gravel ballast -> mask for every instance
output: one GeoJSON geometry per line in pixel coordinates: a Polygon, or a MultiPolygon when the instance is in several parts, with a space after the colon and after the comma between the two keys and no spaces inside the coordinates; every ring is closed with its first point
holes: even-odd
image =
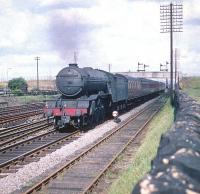
{"type": "MultiPolygon", "coordinates": [[[[113,120],[109,120],[102,124],[95,127],[94,129],[82,134],[80,138],[76,140],[45,156],[41,158],[36,162],[32,162],[26,165],[21,168],[15,173],[9,174],[7,177],[0,179],[0,193],[3,194],[7,194],[15,191],[20,189],[25,186],[27,186],[30,181],[32,181],[36,180],[36,178],[40,176],[45,172],[51,169],[56,166],[63,161],[66,160],[67,157],[71,155],[76,151],[81,149],[87,146],[103,136],[105,133],[111,130],[118,125],[113,120]]],[[[153,99],[134,109],[120,116],[121,121],[123,121],[130,117],[130,116],[135,114],[145,107],[157,99],[153,99]]]]}

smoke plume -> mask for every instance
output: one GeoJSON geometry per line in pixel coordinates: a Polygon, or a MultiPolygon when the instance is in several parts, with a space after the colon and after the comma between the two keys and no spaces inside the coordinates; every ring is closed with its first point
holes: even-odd
{"type": "Polygon", "coordinates": [[[80,49],[85,47],[86,48],[89,41],[89,36],[93,28],[93,26],[84,21],[80,17],[76,16],[67,18],[59,15],[60,16],[56,15],[57,16],[52,17],[50,22],[49,29],[50,41],[52,42],[52,46],[57,50],[62,58],[65,59],[68,57],[72,58],[73,54],[75,51],[79,51],[80,49]]]}

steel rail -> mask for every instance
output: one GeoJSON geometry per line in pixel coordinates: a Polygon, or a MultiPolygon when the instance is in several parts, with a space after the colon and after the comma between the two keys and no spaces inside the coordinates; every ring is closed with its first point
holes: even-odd
{"type": "MultiPolygon", "coordinates": [[[[16,164],[25,159],[25,157],[29,156],[30,157],[36,153],[39,154],[39,152],[45,151],[47,149],[64,141],[64,140],[68,140],[76,135],[80,133],[80,132],[81,131],[77,130],[73,132],[68,134],[53,141],[49,143],[44,144],[34,149],[29,151],[14,158],[12,158],[12,159],[0,164],[0,173],[3,169],[8,168],[8,166],[12,164],[16,164]]],[[[53,131],[49,132],[45,134],[43,134],[37,137],[38,138],[45,136],[46,136],[52,133],[52,134],[56,132],[57,131],[53,131]]]]}
{"type": "MultiPolygon", "coordinates": [[[[0,140],[4,138],[7,139],[9,139],[16,136],[16,137],[20,135],[21,134],[26,134],[26,132],[30,132],[32,130],[37,128],[35,127],[40,127],[48,124],[43,120],[44,121],[35,124],[32,124],[32,128],[30,125],[29,128],[21,129],[19,129],[15,131],[12,130],[11,133],[8,132],[2,135],[0,133],[0,140]]],[[[53,123],[51,122],[47,123],[49,124],[53,123]]],[[[0,145],[1,147],[1,142],[0,145]]]]}
{"type": "Polygon", "coordinates": [[[30,117],[42,114],[43,111],[41,110],[37,111],[34,111],[32,112],[27,115],[27,113],[22,114],[17,116],[15,116],[10,119],[5,120],[1,121],[0,122],[0,126],[6,126],[4,125],[8,126],[8,124],[15,123],[15,122],[23,120],[29,117],[30,117]]]}
{"type": "Polygon", "coordinates": [[[0,119],[2,119],[11,115],[13,115],[25,112],[28,110],[30,111],[31,110],[35,110],[42,109],[42,107],[26,107],[28,108],[19,109],[15,109],[6,111],[0,112],[0,119]]]}
{"type": "Polygon", "coordinates": [[[34,107],[40,107],[44,105],[44,103],[42,102],[38,103],[34,103],[22,105],[14,106],[10,106],[2,108],[0,108],[0,113],[2,110],[2,113],[5,109],[6,111],[9,110],[14,110],[19,108],[23,109],[21,108],[34,107]]]}
{"type": "Polygon", "coordinates": [[[36,109],[38,110],[33,109],[35,110],[28,110],[21,112],[19,112],[11,114],[4,115],[3,117],[0,117],[0,122],[1,122],[7,119],[9,120],[11,116],[12,117],[16,117],[22,115],[28,114],[33,112],[42,111],[42,109],[36,109]]]}
{"type": "Polygon", "coordinates": [[[7,116],[5,115],[9,115],[13,114],[14,111],[16,114],[16,110],[18,113],[24,112],[28,110],[33,110],[42,109],[43,107],[42,103],[41,105],[38,106],[34,105],[22,105],[20,108],[20,106],[15,108],[15,107],[10,108],[12,107],[8,108],[10,109],[6,108],[8,109],[2,111],[1,109],[0,112],[0,119],[4,118],[5,117],[7,116]]]}
{"type": "MultiPolygon", "coordinates": [[[[51,127],[51,125],[50,125],[47,123],[43,125],[38,127],[38,126],[33,128],[36,129],[25,134],[23,134],[12,139],[10,139],[0,144],[0,147],[4,146],[11,143],[15,143],[16,140],[21,139],[29,135],[31,135],[37,132],[48,128],[49,127],[51,127]]],[[[0,152],[2,152],[6,150],[7,149],[9,149],[14,146],[24,143],[28,140],[31,140],[35,137],[28,139],[20,142],[16,144],[14,144],[1,148],[0,148],[0,152]]]]}
{"type": "MultiPolygon", "coordinates": [[[[25,141],[17,142],[17,143],[6,147],[2,149],[1,148],[1,152],[3,152],[7,150],[9,150],[13,148],[18,146],[23,145],[26,143],[33,141],[36,139],[38,139],[44,137],[48,135],[53,134],[57,132],[56,130],[53,130],[49,131],[43,134],[38,135],[38,136],[33,137],[29,139],[23,140],[25,141]]],[[[0,169],[3,165],[2,164],[4,163],[0,163],[0,169]]]]}
{"type": "Polygon", "coordinates": [[[12,132],[18,130],[22,130],[22,128],[27,128],[31,129],[29,127],[42,123],[46,121],[46,119],[44,119],[31,123],[24,123],[19,125],[6,128],[5,128],[1,130],[0,131],[0,142],[1,140],[1,139],[3,136],[4,135],[12,132]]]}
{"type": "Polygon", "coordinates": [[[86,194],[90,192],[95,186],[99,180],[106,172],[107,171],[108,171],[111,166],[117,159],[127,148],[138,136],[145,128],[154,117],[160,110],[162,107],[161,105],[160,108],[149,117],[149,118],[144,124],[134,135],[124,146],[113,158],[109,164],[105,167],[91,183],[82,193],[82,194],[86,194]]]}
{"type": "Polygon", "coordinates": [[[43,109],[40,109],[36,110],[31,110],[19,113],[15,114],[16,115],[12,114],[5,117],[7,118],[3,118],[0,122],[2,122],[2,124],[5,119],[10,120],[11,120],[10,117],[13,116],[11,117],[16,117],[17,118],[19,116],[30,114],[36,112],[41,112],[42,110],[43,109]]]}

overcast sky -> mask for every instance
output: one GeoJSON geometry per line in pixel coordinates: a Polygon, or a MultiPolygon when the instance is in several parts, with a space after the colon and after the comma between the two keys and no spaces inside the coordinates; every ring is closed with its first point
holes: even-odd
{"type": "MultiPolygon", "coordinates": [[[[94,68],[99,68],[104,70],[108,70],[108,64],[111,63],[111,71],[133,71],[137,70],[137,63],[140,62],[149,65],[148,71],[158,71],[160,63],[164,63],[169,60],[169,34],[160,34],[160,6],[171,1],[147,0],[44,0],[0,0],[0,80],[4,79],[22,76],[26,78],[32,78],[36,77],[36,62],[34,58],[40,56],[39,67],[39,74],[43,77],[50,76],[55,76],[59,70],[74,61],[74,52],[76,52],[78,61],[80,67],[90,66],[94,68]]],[[[187,0],[183,1],[177,1],[183,3],[184,24],[182,33],[175,34],[175,47],[179,49],[180,57],[180,67],[183,72],[192,75],[200,75],[200,5],[199,0],[187,0]]]]}

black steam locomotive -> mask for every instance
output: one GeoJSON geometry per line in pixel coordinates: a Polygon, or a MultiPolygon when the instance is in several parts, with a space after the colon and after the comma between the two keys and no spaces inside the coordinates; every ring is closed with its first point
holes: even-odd
{"type": "Polygon", "coordinates": [[[61,95],[53,104],[45,106],[44,112],[47,117],[53,116],[54,118],[55,126],[58,128],[62,128],[71,125],[75,126],[77,128],[84,128],[87,126],[91,126],[95,125],[104,120],[105,116],[111,115],[113,110],[119,111],[125,109],[139,99],[145,98],[150,96],[157,95],[164,90],[165,84],[160,82],[146,79],[142,78],[135,78],[118,74],[114,74],[101,70],[93,69],[89,67],[79,68],[77,64],[69,64],[69,67],[63,68],[58,74],[56,78],[56,85],[58,90],[60,91],[61,95]]]}

